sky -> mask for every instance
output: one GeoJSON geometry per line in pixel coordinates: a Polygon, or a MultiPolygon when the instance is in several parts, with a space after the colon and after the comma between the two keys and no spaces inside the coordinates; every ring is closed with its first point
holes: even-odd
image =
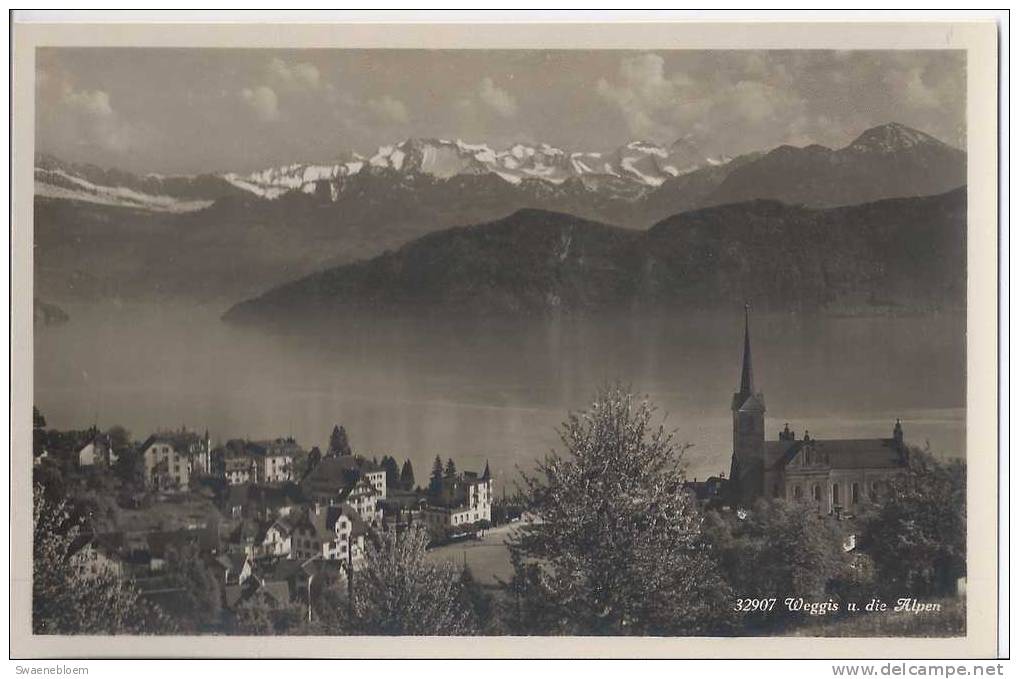
{"type": "Polygon", "coordinates": [[[866,128],[895,121],[924,131],[954,146],[965,148],[965,53],[960,51],[684,51],[326,50],[91,48],[39,48],[36,57],[36,148],[64,159],[137,172],[180,173],[247,171],[296,162],[329,162],[411,137],[457,138],[501,148],[516,142],[547,143],[569,150],[607,151],[636,139],[667,145],[681,138],[690,139],[708,156],[731,156],[786,144],[843,147],[866,128]]]}

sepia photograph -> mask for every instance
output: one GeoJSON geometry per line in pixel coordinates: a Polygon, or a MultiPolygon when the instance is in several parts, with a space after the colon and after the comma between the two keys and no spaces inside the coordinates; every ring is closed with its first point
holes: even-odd
{"type": "MultiPolygon", "coordinates": [[[[34,649],[79,638],[119,640],[128,653],[248,657],[263,641],[299,655],[418,655],[393,637],[474,639],[474,644],[515,643],[491,654],[544,657],[549,652],[527,640],[625,638],[717,643],[715,654],[755,657],[754,647],[730,645],[778,640],[788,658],[812,652],[810,643],[885,639],[947,644],[961,654],[976,637],[994,647],[997,462],[995,91],[991,74],[962,37],[987,36],[993,70],[994,29],[969,34],[959,26],[960,43],[906,37],[890,48],[877,28],[812,45],[778,29],[758,46],[655,39],[575,44],[442,43],[445,35],[397,31],[391,44],[380,25],[359,27],[369,41],[282,31],[282,40],[237,40],[210,27],[196,40],[91,32],[88,25],[18,45],[15,169],[32,167],[12,229],[27,284],[11,304],[32,305],[25,334],[25,380],[11,417],[24,419],[32,451],[12,449],[12,526],[24,526],[24,595],[13,595],[34,649]],[[245,640],[248,646],[173,646],[173,638],[245,640]],[[349,645],[316,648],[313,641],[331,637],[349,645]],[[982,128],[982,155],[973,155],[975,127],[982,128]]],[[[486,655],[485,645],[421,653],[486,655]]],[[[619,653],[685,655],[685,646],[619,653]]]]}

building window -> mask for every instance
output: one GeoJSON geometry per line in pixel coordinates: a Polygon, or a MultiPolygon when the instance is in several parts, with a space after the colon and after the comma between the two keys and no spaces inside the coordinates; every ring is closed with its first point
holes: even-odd
{"type": "Polygon", "coordinates": [[[813,499],[818,502],[822,501],[821,500],[821,490],[819,485],[813,485],[813,499]]]}
{"type": "Polygon", "coordinates": [[[860,489],[858,483],[853,483],[851,490],[851,503],[855,505],[859,503],[859,495],[860,489]]]}
{"type": "Polygon", "coordinates": [[[793,497],[796,499],[802,499],[802,490],[801,486],[797,484],[793,488],[793,497]]]}
{"type": "Polygon", "coordinates": [[[832,503],[836,506],[841,504],[840,491],[838,484],[832,484],[832,503]]]}

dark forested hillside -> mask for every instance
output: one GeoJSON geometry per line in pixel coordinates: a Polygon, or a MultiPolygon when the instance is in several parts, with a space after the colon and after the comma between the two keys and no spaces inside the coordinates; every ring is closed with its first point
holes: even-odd
{"type": "Polygon", "coordinates": [[[687,212],[662,221],[645,232],[617,228],[563,214],[525,209],[497,222],[436,232],[375,258],[315,274],[233,307],[225,317],[232,321],[266,321],[277,318],[320,317],[356,311],[482,315],[567,313],[614,308],[658,308],[715,309],[750,299],[763,308],[794,310],[930,309],[962,306],[965,296],[966,191],[958,190],[938,196],[889,200],[843,208],[813,209],[767,201],[755,201],[687,212]]]}

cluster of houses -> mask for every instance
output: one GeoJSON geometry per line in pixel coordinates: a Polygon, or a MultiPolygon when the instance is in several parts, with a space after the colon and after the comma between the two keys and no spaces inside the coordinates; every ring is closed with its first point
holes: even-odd
{"type": "MultiPolygon", "coordinates": [[[[147,534],[92,534],[81,547],[89,554],[91,567],[134,579],[143,589],[172,597],[173,587],[160,587],[166,560],[166,544],[193,544],[222,583],[226,608],[233,608],[255,598],[278,605],[310,598],[311,583],[336,578],[350,587],[365,564],[366,542],[374,531],[387,530],[400,523],[421,522],[439,536],[491,521],[492,479],[487,463],[484,471],[447,474],[437,491],[421,497],[401,490],[407,510],[387,519],[389,492],[386,471],[375,462],[354,454],[310,458],[292,437],[263,441],[232,440],[214,448],[209,435],[183,430],[154,433],[139,446],[146,488],[163,502],[207,479],[217,479],[222,522],[181,529],[152,545],[147,534]]],[[[109,437],[96,433],[78,452],[78,466],[98,472],[117,462],[109,437]]]]}

